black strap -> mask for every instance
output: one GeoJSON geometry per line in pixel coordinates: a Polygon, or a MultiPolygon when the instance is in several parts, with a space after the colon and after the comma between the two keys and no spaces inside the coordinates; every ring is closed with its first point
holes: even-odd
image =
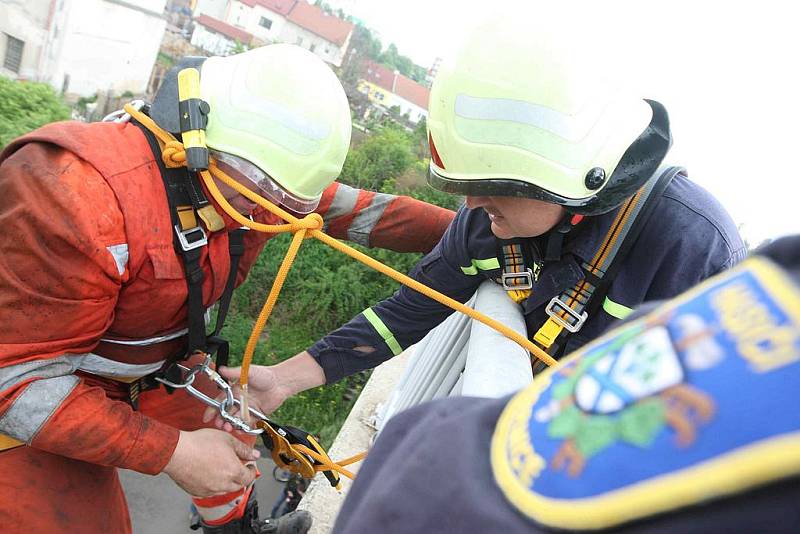
{"type": "Polygon", "coordinates": [[[507,289],[530,289],[538,278],[541,267],[540,254],[530,238],[521,238],[505,239],[495,238],[496,244],[496,256],[500,265],[501,273],[500,283],[507,289]]]}
{"type": "MultiPolygon", "coordinates": [[[[198,226],[196,230],[182,231],[177,207],[191,205],[197,208],[208,203],[195,174],[184,168],[167,168],[160,156],[161,150],[155,135],[133,119],[131,122],[143,132],[155,157],[166,192],[173,229],[173,245],[183,260],[187,285],[187,340],[184,348],[168,358],[161,370],[157,372],[175,383],[181,381],[180,370],[175,364],[198,350],[217,355],[217,365],[227,365],[229,350],[229,342],[220,336],[229,309],[241,259],[244,252],[244,239],[245,227],[228,233],[229,241],[230,272],[220,299],[214,331],[207,337],[206,330],[202,286],[204,275],[200,261],[202,248],[207,243],[199,243],[206,240],[204,231],[198,226]],[[181,244],[181,238],[187,242],[181,244]]],[[[140,387],[148,389],[159,384],[150,375],[140,380],[136,387],[136,395],[131,395],[132,405],[140,387]]]]}
{"type": "Polygon", "coordinates": [[[214,331],[207,339],[207,343],[209,348],[209,352],[216,354],[216,366],[227,366],[229,353],[229,345],[228,341],[219,336],[224,324],[230,305],[237,277],[240,260],[244,252],[244,236],[247,229],[241,228],[228,233],[229,245],[230,269],[228,278],[224,290],[220,299],[214,331]]]}
{"type": "Polygon", "coordinates": [[[167,195],[172,226],[175,230],[173,241],[176,249],[183,258],[188,291],[187,304],[187,322],[188,332],[186,348],[180,360],[198,350],[206,351],[205,318],[202,289],[204,275],[200,262],[202,246],[193,247],[201,238],[206,239],[202,229],[198,227],[199,233],[186,234],[186,240],[193,239],[189,247],[181,243],[179,233],[181,226],[178,214],[178,206],[192,204],[197,200],[199,186],[189,185],[194,180],[193,176],[185,167],[175,168],[167,168],[160,156],[161,151],[156,137],[146,128],[135,121],[131,121],[143,131],[154,154],[167,195]]]}
{"type": "Polygon", "coordinates": [[[573,214],[568,212],[564,216],[559,224],[552,230],[548,233],[547,237],[545,257],[545,262],[559,261],[562,256],[562,250],[565,237],[573,228],[572,220],[573,214]]]}

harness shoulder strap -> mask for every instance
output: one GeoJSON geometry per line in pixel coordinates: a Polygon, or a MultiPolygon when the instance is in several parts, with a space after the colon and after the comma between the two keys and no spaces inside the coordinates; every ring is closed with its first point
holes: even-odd
{"type": "MultiPolygon", "coordinates": [[[[175,232],[174,241],[175,248],[183,260],[188,291],[187,304],[187,326],[188,330],[186,348],[166,362],[164,369],[168,372],[174,363],[197,351],[201,351],[217,355],[217,364],[226,365],[228,356],[228,342],[219,336],[229,308],[237,276],[239,262],[244,250],[243,240],[245,229],[237,229],[228,234],[229,241],[230,271],[221,297],[214,332],[207,337],[202,288],[204,276],[200,262],[202,247],[207,246],[207,236],[195,217],[195,211],[213,209],[206,198],[195,175],[185,168],[168,168],[159,156],[161,152],[157,139],[151,132],[134,121],[137,126],[143,131],[156,158],[167,196],[173,228],[175,232]]],[[[201,218],[206,222],[206,218],[201,214],[201,218]]]]}
{"type": "Polygon", "coordinates": [[[556,347],[555,342],[564,331],[569,334],[579,331],[589,316],[597,310],[605,297],[614,278],[623,264],[626,257],[654,210],[658,200],[675,175],[686,171],[680,167],[660,168],[640,191],[623,204],[603,242],[591,262],[582,264],[585,276],[578,284],[554,298],[547,304],[546,311],[549,317],[532,339],[549,352],[556,347]]]}
{"type": "Polygon", "coordinates": [[[502,272],[500,282],[504,289],[515,302],[520,303],[530,295],[534,282],[538,279],[541,269],[541,263],[531,256],[531,244],[527,238],[509,239],[501,239],[497,238],[497,255],[502,272]]]}

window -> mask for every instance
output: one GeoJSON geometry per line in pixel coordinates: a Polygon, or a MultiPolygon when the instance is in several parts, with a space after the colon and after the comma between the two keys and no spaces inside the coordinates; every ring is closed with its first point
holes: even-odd
{"type": "Polygon", "coordinates": [[[296,42],[296,43],[298,46],[302,46],[303,42],[303,41],[302,37],[298,36],[296,42]]]}
{"type": "Polygon", "coordinates": [[[6,52],[3,67],[18,74],[21,64],[22,56],[24,45],[24,41],[18,39],[6,34],[7,42],[6,52]]]}
{"type": "Polygon", "coordinates": [[[315,51],[316,46],[317,45],[312,43],[309,48],[310,51],[313,52],[315,51]]]}
{"type": "Polygon", "coordinates": [[[259,25],[267,29],[271,29],[272,25],[272,20],[262,16],[259,21],[259,25]]]}

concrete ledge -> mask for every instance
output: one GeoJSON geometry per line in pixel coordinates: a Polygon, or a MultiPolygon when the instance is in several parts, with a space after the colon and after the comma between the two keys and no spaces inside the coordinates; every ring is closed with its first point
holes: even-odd
{"type": "MultiPolygon", "coordinates": [[[[403,373],[408,357],[408,350],[381,365],[375,369],[347,418],[334,443],[328,452],[333,461],[346,458],[368,449],[375,432],[373,421],[378,406],[386,401],[391,394],[403,373]]],[[[298,507],[310,512],[314,518],[314,523],[309,533],[314,534],[325,534],[331,531],[337,516],[351,483],[349,479],[342,477],[342,490],[333,489],[324,476],[319,474],[314,479],[298,507]]],[[[347,468],[354,472],[358,470],[361,462],[347,468]]]]}

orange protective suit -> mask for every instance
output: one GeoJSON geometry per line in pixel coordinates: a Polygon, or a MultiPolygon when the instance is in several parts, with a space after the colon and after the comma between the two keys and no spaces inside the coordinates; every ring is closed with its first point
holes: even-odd
{"type": "MultiPolygon", "coordinates": [[[[116,466],[150,474],[159,473],[169,461],[181,429],[192,430],[204,426],[200,420],[204,406],[180,391],[170,396],[162,389],[142,393],[138,411],[129,406],[125,381],[152,373],[185,342],[187,289],[182,263],[175,251],[166,194],[154,157],[142,132],[132,124],[66,122],[49,125],[9,144],[0,158],[0,432],[28,444],[0,452],[0,522],[3,532],[129,532],[129,516],[115,470],[116,466]]],[[[326,228],[331,235],[370,245],[405,251],[430,251],[453,217],[453,213],[409,198],[361,191],[336,183],[326,190],[317,211],[326,217],[326,228]]],[[[219,209],[227,229],[211,234],[202,255],[204,305],[209,308],[222,294],[230,269],[227,232],[238,226],[219,209]]],[[[236,283],[241,284],[270,235],[247,231],[236,283]]],[[[261,209],[253,213],[255,221],[273,224],[280,221],[261,209]]]]}

